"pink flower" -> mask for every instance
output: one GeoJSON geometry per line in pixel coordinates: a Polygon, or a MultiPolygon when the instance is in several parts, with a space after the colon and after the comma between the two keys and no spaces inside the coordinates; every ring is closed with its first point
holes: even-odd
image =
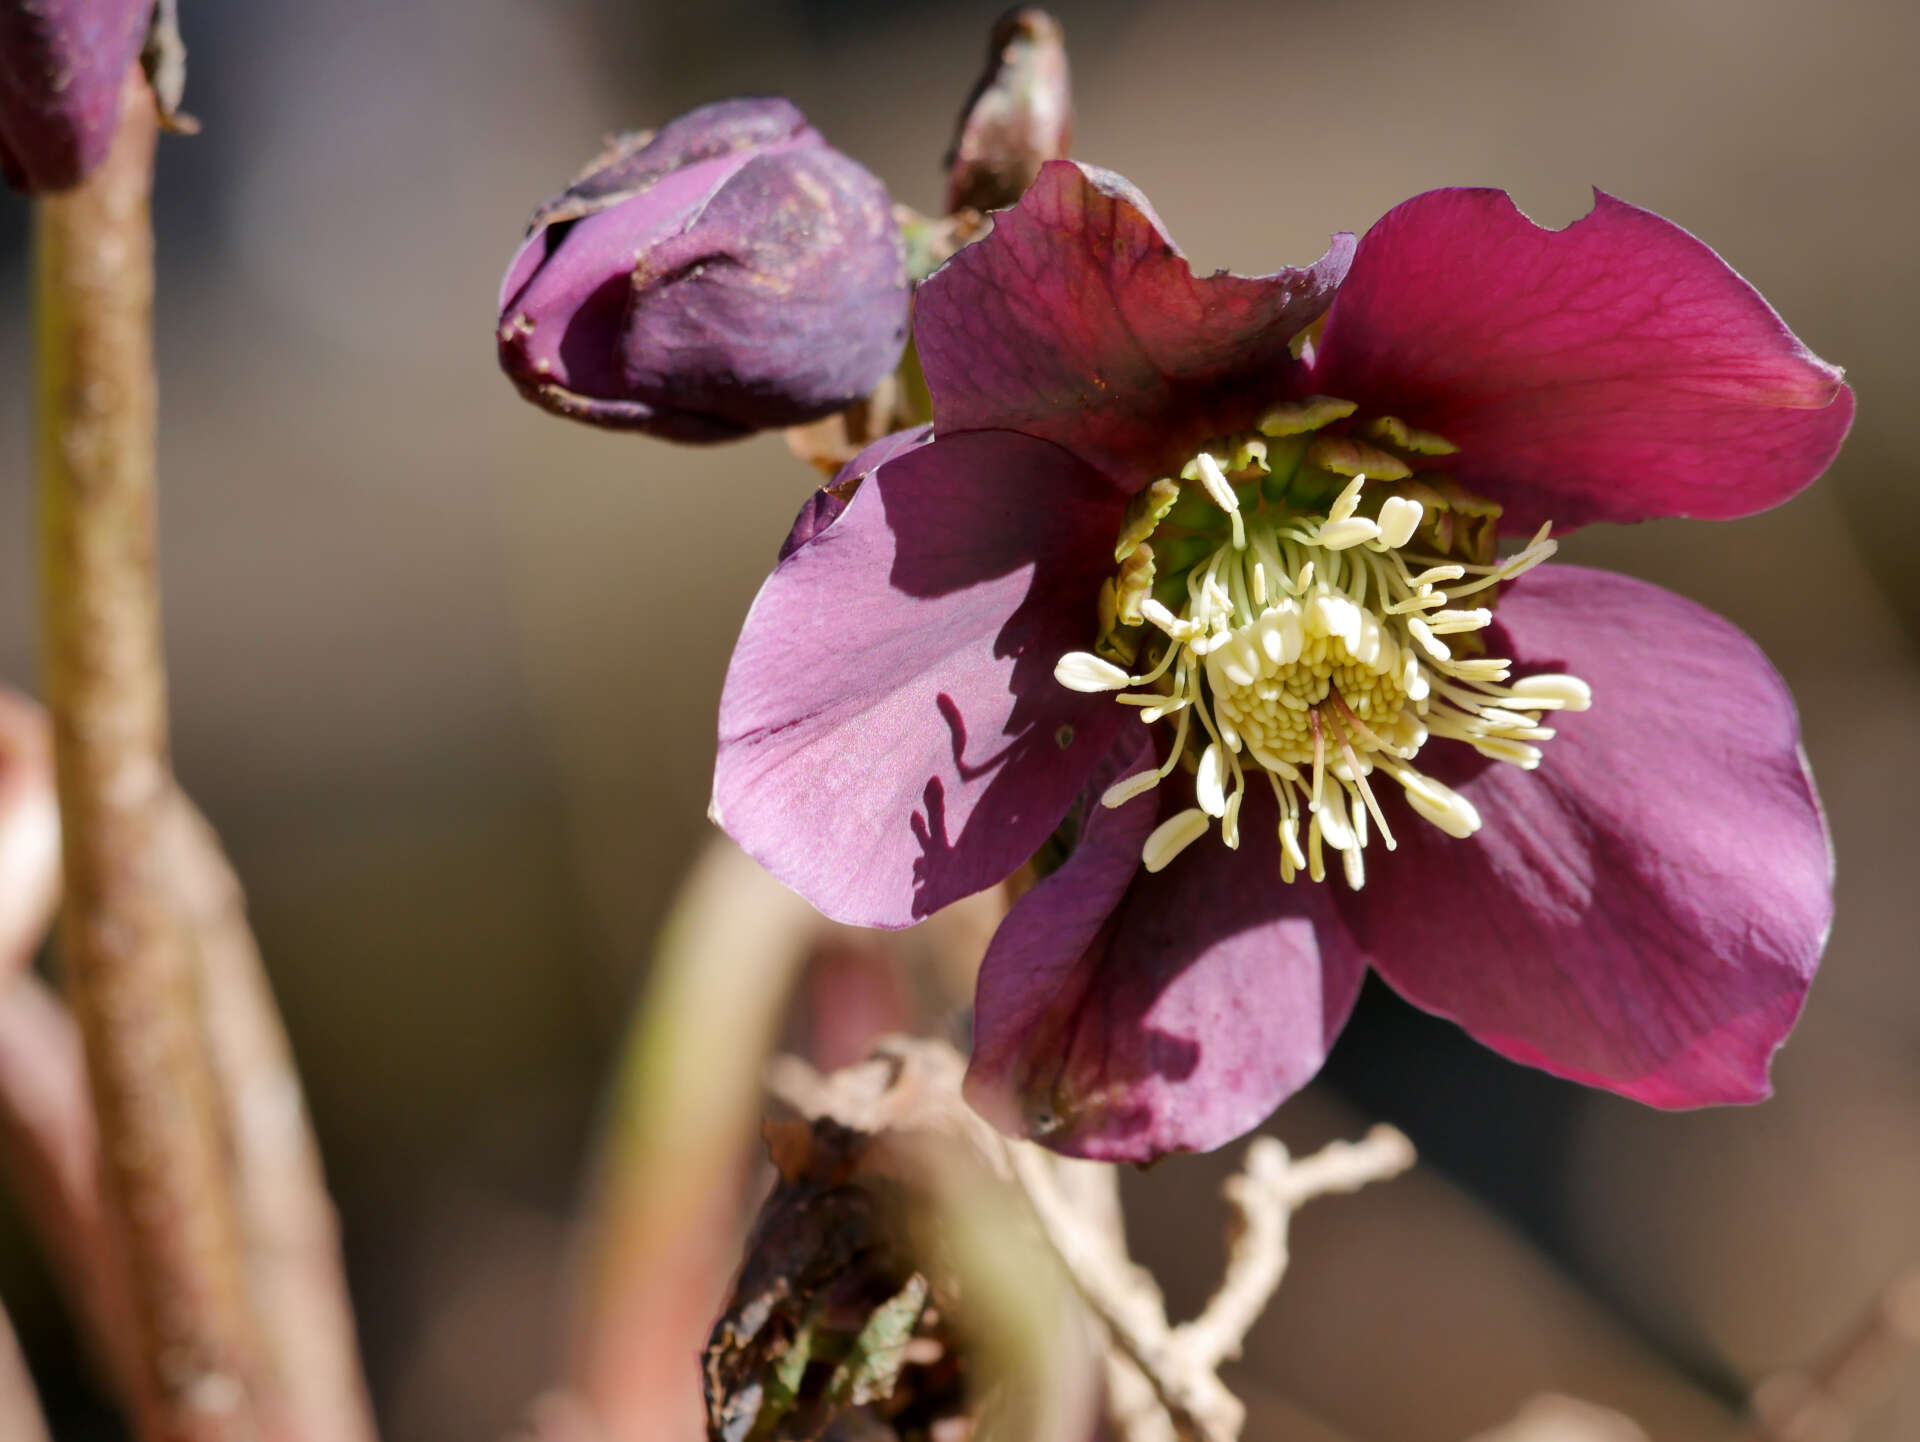
{"type": "Polygon", "coordinates": [[[1831,914],[1831,856],[1788,693],[1751,641],[1696,605],[1639,581],[1547,561],[1553,527],[1678,515],[1728,519],[1778,505],[1829,465],[1852,419],[1852,393],[1710,249],[1665,220],[1606,196],[1565,231],[1536,228],[1497,190],[1440,190],[1412,199],[1305,271],[1195,277],[1139,193],[1111,173],[1055,162],[1016,208],[920,288],[915,331],[934,405],[933,429],[882,441],[811,505],[745,623],[722,701],[713,816],[746,850],[833,918],[898,927],[1034,862],[1039,878],[998,929],[979,977],[969,1095],[996,1122],[1071,1153],[1126,1161],[1220,1145],[1251,1128],[1319,1069],[1370,964],[1403,995],[1512,1058],[1662,1107],[1756,1100],[1814,973],[1831,914]],[[1501,558],[1496,533],[1528,538],[1501,558]]]}

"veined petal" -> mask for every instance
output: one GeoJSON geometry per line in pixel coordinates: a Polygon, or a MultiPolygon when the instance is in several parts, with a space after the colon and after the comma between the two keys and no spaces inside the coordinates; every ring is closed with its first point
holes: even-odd
{"type": "Polygon", "coordinates": [[[940,433],[993,428],[1017,430],[1061,443],[1129,490],[1140,488],[1211,435],[1247,425],[1286,388],[1288,375],[1302,369],[1288,351],[1294,335],[1324,312],[1352,254],[1352,237],[1336,236],[1326,256],[1307,270],[1283,270],[1264,277],[1196,276],[1141,194],[1120,176],[1092,167],[1061,161],[1048,163],[1016,207],[995,214],[993,233],[960,251],[918,289],[914,330],[940,433]]]}
{"type": "Polygon", "coordinates": [[[1452,189],[1429,192],[1397,206],[1364,235],[1328,319],[1315,362],[1314,388],[1441,434],[1460,449],[1447,466],[1465,487],[1502,503],[1510,531],[1678,515],[1723,519],[1765,510],[1798,492],[1830,464],[1850,424],[1854,401],[1838,370],[1813,356],[1757,292],[1701,241],[1655,214],[1599,193],[1590,214],[1558,232],[1536,226],[1500,190],[1452,189]]]}
{"type": "Polygon", "coordinates": [[[1456,841],[1425,825],[1401,828],[1399,851],[1371,860],[1366,891],[1340,901],[1354,933],[1383,977],[1416,1006],[1455,1019],[1483,1043],[1517,1060],[1665,1108],[1757,1100],[1768,1094],[1768,1061],[1797,1016],[1823,947],[1831,916],[1831,858],[1824,821],[1800,750],[1796,713],[1784,685],[1749,638],[1701,607],[1644,582],[1578,567],[1546,566],[1515,582],[1503,598],[1489,647],[1531,669],[1574,672],[1592,685],[1592,710],[1554,713],[1555,736],[1538,771],[1480,762],[1460,747],[1432,747],[1433,772],[1470,799],[1485,824],[1474,837],[1456,841]]]}
{"type": "Polygon", "coordinates": [[[953,437],[900,454],[871,473],[838,519],[783,561],[761,589],[735,649],[721,702],[712,816],[745,850],[830,917],[856,925],[902,926],[1009,875],[1047,839],[1126,717],[1108,698],[1070,693],[1051,678],[1058,656],[1085,645],[1124,502],[1103,478],[1056,446],[1016,434],[988,432],[953,437]]]}
{"type": "MultiPolygon", "coordinates": [[[[997,1124],[1068,1154],[1110,1161],[1145,1162],[1176,1150],[1208,1150],[1246,1134],[1319,1070],[1358,993],[1365,966],[1322,887],[1280,883],[1275,808],[1266,791],[1250,792],[1240,820],[1241,846],[1231,851],[1214,835],[1203,837],[1156,874],[1140,868],[1140,845],[1159,819],[1164,787],[1111,809],[1092,805],[1079,846],[1064,866],[1018,901],[992,940],[977,983],[974,1050],[966,1084],[969,1101],[997,1124]]],[[[1150,746],[1138,742],[1128,760],[1105,768],[1089,791],[1154,763],[1150,746]]]]}

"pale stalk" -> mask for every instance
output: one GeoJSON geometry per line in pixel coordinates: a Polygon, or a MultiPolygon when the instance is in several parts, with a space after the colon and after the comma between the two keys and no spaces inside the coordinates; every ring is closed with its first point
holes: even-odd
{"type": "Polygon", "coordinates": [[[9,1320],[4,1311],[0,1309],[0,1436],[11,1442],[51,1442],[51,1437],[29,1372],[9,1320]]]}
{"type": "Polygon", "coordinates": [[[231,1442],[260,1436],[253,1396],[262,1356],[246,1293],[242,1248],[215,1087],[196,995],[191,943],[172,893],[161,828],[171,796],[155,554],[155,385],[152,357],[153,266],[150,197],[156,125],[152,98],[136,69],[123,91],[120,130],[107,160],[75,190],[35,201],[36,399],[46,697],[53,724],[66,886],[59,933],[66,988],[81,1031],[101,1144],[104,1198],[123,1249],[147,1405],[140,1423],[149,1442],[231,1442]]]}
{"type": "Polygon", "coordinates": [[[759,1114],[761,1077],[794,984],[825,926],[810,907],[726,841],[715,838],[689,875],[660,933],[647,986],[620,1064],[584,1231],[569,1372],[606,1442],[688,1442],[704,1434],[697,1359],[738,1258],[750,1164],[746,1147],[759,1114]]]}

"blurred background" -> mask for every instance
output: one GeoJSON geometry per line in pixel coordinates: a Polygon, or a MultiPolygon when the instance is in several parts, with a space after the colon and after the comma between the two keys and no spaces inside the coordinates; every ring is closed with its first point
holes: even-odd
{"type": "MultiPolygon", "coordinates": [[[[163,557],[179,771],[234,853],[300,1058],[341,1214],[371,1380],[387,1436],[428,1441],[499,1437],[559,1370],[569,1228],[596,1113],[663,906],[703,836],[716,700],[733,633],[811,479],[776,437],[699,452],[588,431],[529,408],[494,369],[495,287],[530,211],[596,151],[600,138],[729,94],[784,93],[909,204],[938,209],[943,149],[999,6],[942,0],[332,0],[185,0],[197,139],[163,141],[160,174],[163,557]]],[[[1920,463],[1900,436],[1920,386],[1913,238],[1920,230],[1920,9],[1907,0],[1349,0],[1342,4],[1060,0],[1075,72],[1077,154],[1137,181],[1198,266],[1261,271],[1318,257],[1327,239],[1436,184],[1501,184],[1544,224],[1577,217],[1594,184],[1675,219],[1716,246],[1859,391],[1860,422],[1830,478],[1776,513],[1719,527],[1674,522],[1575,537],[1563,554],[1643,575],[1713,606],[1756,635],[1797,692],[1839,851],[1839,917],[1825,971],[1764,1108],[1666,1117],[1504,1064],[1372,987],[1321,1084],[1275,1123],[1293,1141],[1393,1119],[1422,1149],[1423,1176],[1303,1218],[1294,1272],[1241,1369],[1256,1437],[1442,1442],[1488,1427],[1548,1386],[1635,1411],[1656,1437],[1708,1435],[1755,1380],[1816,1355],[1920,1249],[1920,891],[1912,883],[1919,802],[1920,463]]],[[[0,681],[30,687],[34,673],[23,201],[0,197],[0,681]]],[[[116,1436],[15,1219],[0,1214],[0,1283],[65,1439],[116,1436]]],[[[1139,1241],[1179,1304],[1198,1302],[1217,1264],[1212,1195],[1226,1159],[1165,1164],[1133,1185],[1139,1241]]],[[[1859,1434],[1873,1442],[1920,1437],[1920,1377],[1859,1434]]]]}

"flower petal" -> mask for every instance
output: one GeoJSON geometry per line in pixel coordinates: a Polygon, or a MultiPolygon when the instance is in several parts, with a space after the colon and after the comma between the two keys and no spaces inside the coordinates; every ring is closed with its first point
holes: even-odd
{"type": "Polygon", "coordinates": [[[1502,598],[1491,649],[1540,668],[1577,673],[1593,686],[1592,710],[1550,717],[1558,731],[1538,772],[1482,762],[1464,747],[1435,743],[1421,757],[1473,802],[1485,825],[1467,841],[1414,822],[1398,828],[1401,849],[1371,865],[1366,890],[1341,901],[1355,935],[1382,976],[1415,1005],[1458,1021],[1479,1040],[1511,1058],[1665,1108],[1757,1100],[1768,1094],[1768,1061],[1796,1019],[1822,950],[1831,917],[1831,860],[1823,818],[1801,753],[1795,709],[1784,685],[1749,638],[1704,608],[1641,581],[1571,566],[1546,566],[1515,583],[1502,598]]]}
{"type": "Polygon", "coordinates": [[[1052,679],[1056,659],[1090,641],[1124,502],[1101,477],[1054,445],[1001,431],[948,438],[899,455],[871,473],[838,519],[784,559],[760,591],[734,653],[721,702],[712,816],[747,852],[829,916],[854,925],[903,926],[1009,875],[1046,841],[1127,715],[1108,697],[1071,693],[1052,679]]]}
{"type": "MultiPolygon", "coordinates": [[[[1250,793],[1241,819],[1242,845],[1230,852],[1212,831],[1155,875],[1139,867],[1141,844],[1158,819],[1165,786],[1110,811],[1094,802],[1081,844],[1067,862],[1017,903],[992,940],[978,980],[968,1097],[991,1121],[1068,1154],[1110,1161],[1146,1162],[1172,1151],[1213,1149],[1251,1130],[1318,1071],[1357,997],[1365,966],[1320,886],[1280,882],[1274,807],[1265,789],[1250,793]]],[[[1153,764],[1144,744],[1090,787],[1153,764]]]]}
{"type": "Polygon", "coordinates": [[[893,432],[869,443],[839,470],[832,481],[814,491],[803,506],[776,558],[783,561],[794,551],[832,524],[867,475],[889,460],[932,441],[932,426],[922,425],[893,432]]]}
{"type": "Polygon", "coordinates": [[[1131,491],[1166,472],[1212,435],[1244,425],[1285,391],[1287,374],[1302,370],[1287,349],[1295,333],[1323,314],[1352,254],[1352,237],[1341,235],[1314,267],[1254,278],[1223,273],[1197,278],[1142,195],[1118,174],[1061,160],[1047,164],[1016,207],[996,214],[992,234],[960,251],[917,292],[915,333],[939,433],[991,428],[1015,429],[1063,444],[1131,491]]]}
{"type": "Polygon", "coordinates": [[[1703,243],[1661,217],[1597,192],[1593,211],[1559,232],[1535,226],[1501,190],[1450,189],[1430,192],[1399,205],[1365,234],[1328,319],[1315,362],[1314,388],[1440,433],[1461,449],[1453,470],[1462,484],[1503,504],[1512,530],[1678,515],[1723,519],[1765,510],[1796,493],[1828,467],[1850,424],[1854,401],[1839,372],[1810,353],[1760,295],[1703,243]]]}

